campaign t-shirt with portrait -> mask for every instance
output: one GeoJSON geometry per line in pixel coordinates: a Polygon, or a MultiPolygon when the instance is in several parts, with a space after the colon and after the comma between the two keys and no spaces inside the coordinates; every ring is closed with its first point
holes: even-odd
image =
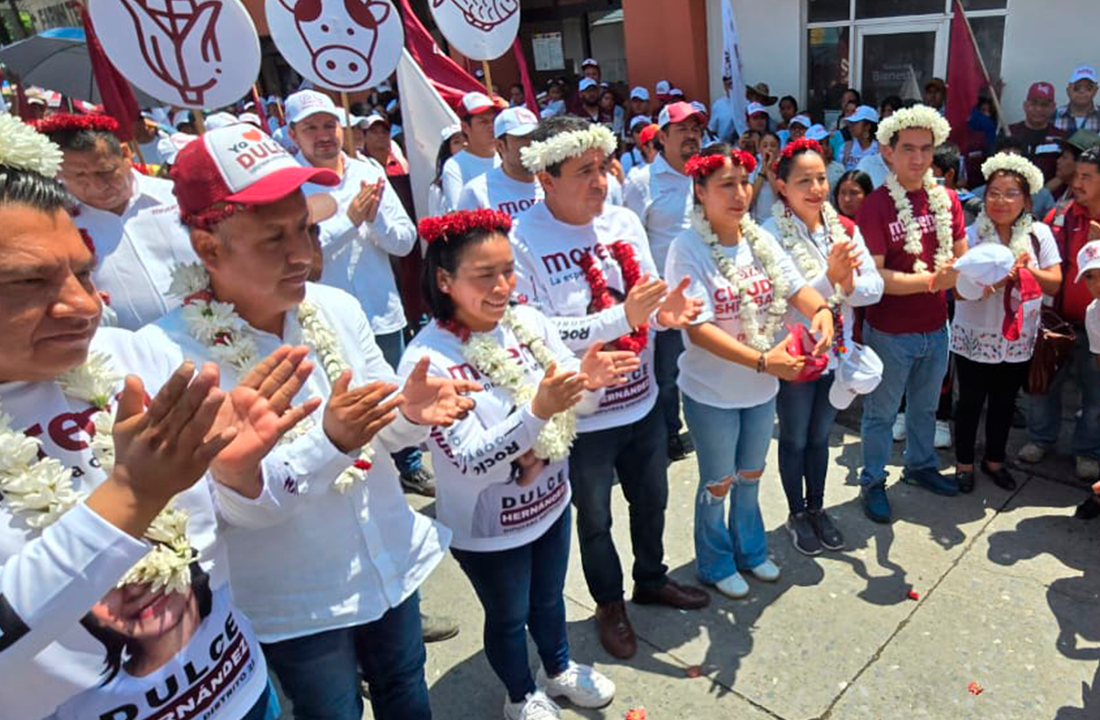
{"type": "MultiPolygon", "coordinates": [[[[912,273],[915,259],[904,247],[906,240],[906,229],[898,220],[896,207],[887,187],[883,186],[872,192],[865,200],[858,213],[857,224],[870,253],[875,256],[884,256],[884,269],[912,273]]],[[[948,321],[946,292],[903,295],[884,294],[880,302],[867,308],[866,321],[877,330],[894,334],[931,332],[942,328],[948,321]]],[[[931,272],[935,266],[934,255],[938,245],[934,216],[930,210],[927,192],[923,189],[907,193],[914,217],[923,231],[921,239],[923,250],[921,257],[931,272]]],[[[963,210],[956,194],[950,190],[944,190],[950,198],[953,240],[957,242],[967,237],[963,210]]]]}
{"type": "Polygon", "coordinates": [[[458,202],[457,210],[470,210],[484,208],[501,211],[513,216],[517,215],[543,199],[543,193],[540,183],[536,180],[529,183],[518,181],[508,176],[500,166],[495,168],[469,181],[463,189],[458,202]]]}
{"type": "MultiPolygon", "coordinates": [[[[719,357],[693,343],[685,330],[683,336],[685,349],[678,362],[679,372],[677,383],[684,394],[701,403],[725,409],[754,407],[768,401],[778,393],[778,378],[719,357]]],[[[693,324],[712,323],[739,342],[746,343],[741,320],[742,306],[740,296],[718,268],[709,248],[694,228],[688,228],[675,239],[670,247],[666,270],[666,277],[689,277],[692,283],[685,294],[703,301],[703,310],[693,324]]],[[[774,298],[774,286],[746,240],[742,239],[735,247],[720,246],[722,253],[737,265],[740,282],[747,283],[755,311],[760,313],[761,323],[774,298]]],[[[761,229],[759,242],[768,243],[777,259],[777,272],[781,273],[789,285],[788,299],[806,284],[794,263],[773,236],[761,229]]]]}
{"type": "MultiPolygon", "coordinates": [[[[591,312],[592,292],[580,263],[585,256],[592,255],[609,288],[620,300],[625,297],[622,269],[611,253],[610,244],[622,240],[630,245],[642,275],[658,278],[641,222],[631,210],[605,204],[602,214],[586,225],[569,225],[556,219],[544,203],[539,203],[515,219],[511,235],[515,264],[516,286],[515,299],[521,304],[529,304],[541,310],[556,326],[565,345],[580,356],[596,342],[608,343],[632,331],[621,303],[600,312],[591,312]]],[[[577,421],[580,432],[587,432],[628,425],[641,419],[651,410],[656,400],[656,384],[653,366],[653,326],[648,341],[640,355],[641,365],[624,384],[606,389],[598,411],[577,421]]]]}
{"type": "MultiPolygon", "coordinates": [[[[548,462],[536,459],[531,450],[546,422],[531,413],[529,402],[518,407],[508,389],[496,386],[465,357],[463,342],[455,333],[433,322],[426,326],[409,345],[398,371],[406,375],[424,355],[430,358],[429,375],[480,382],[484,389],[469,395],[477,404],[466,417],[445,428],[433,428],[429,442],[437,484],[436,518],[452,530],[452,545],[462,550],[486,552],[517,548],[538,539],[560,516],[571,498],[567,460],[548,462]]],[[[581,362],[562,342],[554,325],[533,307],[514,305],[513,315],[527,330],[540,337],[558,361],[558,372],[577,371],[581,362]]],[[[526,382],[535,388],[545,373],[527,345],[520,343],[512,329],[500,324],[487,334],[507,352],[523,370],[526,382]]],[[[600,393],[586,393],[577,413],[591,412],[598,406],[600,393]]]]}
{"type": "MultiPolygon", "coordinates": [[[[189,635],[171,632],[162,641],[173,643],[174,657],[147,676],[119,681],[102,685],[108,648],[80,622],[103,625],[89,616],[89,610],[113,589],[126,572],[153,547],[149,542],[132,538],[81,503],[43,531],[29,527],[26,515],[0,500],[0,662],[4,688],[23,690],[0,692],[0,716],[6,720],[41,720],[69,701],[67,708],[93,720],[101,718],[236,720],[245,715],[267,689],[267,669],[250,623],[231,602],[225,548],[219,536],[209,478],[173,498],[171,505],[187,514],[187,536],[196,553],[190,591],[206,612],[201,628],[189,635]],[[187,710],[192,700],[204,710],[201,716],[187,710]]],[[[53,381],[0,383],[0,405],[15,429],[40,440],[42,452],[71,470],[74,490],[85,497],[107,477],[89,447],[94,431],[89,422],[95,411],[88,402],[65,394],[53,381]]],[[[162,349],[125,330],[100,328],[92,342],[92,351],[106,353],[112,371],[121,376],[115,388],[121,391],[123,374],[134,374],[142,379],[149,394],[155,393],[174,370],[162,349]]],[[[135,652],[126,647],[123,658],[135,652]]]]}

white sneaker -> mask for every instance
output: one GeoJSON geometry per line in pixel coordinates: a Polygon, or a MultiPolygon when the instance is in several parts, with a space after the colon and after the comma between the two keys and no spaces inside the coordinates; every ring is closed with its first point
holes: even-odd
{"type": "Polygon", "coordinates": [[[749,586],[740,573],[735,572],[733,575],[723,579],[715,584],[716,589],[725,596],[735,599],[743,598],[749,594],[749,586]]]}
{"type": "Polygon", "coordinates": [[[749,571],[753,576],[759,580],[767,582],[774,582],[778,580],[780,576],[780,570],[776,564],[769,559],[753,568],[749,571]]]}
{"type": "Polygon", "coordinates": [[[517,703],[512,703],[507,698],[504,707],[504,714],[505,720],[560,720],[560,707],[555,703],[541,690],[537,690],[526,696],[524,701],[517,703]]]}
{"type": "Polygon", "coordinates": [[[1043,460],[1048,450],[1046,446],[1033,442],[1028,442],[1017,452],[1017,459],[1023,462],[1031,464],[1036,464],[1043,460]]]}
{"type": "Polygon", "coordinates": [[[941,420],[937,420],[935,424],[934,447],[938,449],[942,449],[951,447],[952,441],[950,424],[946,421],[941,420]]]}
{"type": "Polygon", "coordinates": [[[1076,457],[1076,474],[1079,479],[1095,481],[1100,474],[1100,462],[1094,458],[1080,455],[1076,457]]]}
{"type": "Polygon", "coordinates": [[[574,706],[582,708],[601,708],[607,705],[613,700],[616,690],[614,683],[608,678],[591,667],[570,661],[569,665],[563,672],[552,678],[547,677],[544,668],[540,667],[536,677],[536,685],[550,697],[566,697],[574,706]]]}
{"type": "Polygon", "coordinates": [[[895,442],[900,442],[906,440],[906,418],[905,413],[898,413],[892,428],[892,437],[895,442]]]}

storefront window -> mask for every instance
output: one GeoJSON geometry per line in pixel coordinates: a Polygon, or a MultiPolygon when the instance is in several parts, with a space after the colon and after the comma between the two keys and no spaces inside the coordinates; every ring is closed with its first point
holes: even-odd
{"type": "Polygon", "coordinates": [[[876,35],[867,35],[863,41],[863,53],[861,93],[864,103],[876,107],[886,97],[894,95],[904,98],[919,97],[924,84],[933,77],[936,32],[914,32],[876,35]]]}
{"type": "Polygon", "coordinates": [[[808,5],[808,22],[824,22],[846,20],[850,20],[851,5],[849,0],[809,0],[808,5]]]}
{"type": "Polygon", "coordinates": [[[832,28],[811,28],[808,32],[808,99],[811,109],[834,108],[839,104],[840,96],[850,83],[849,74],[849,47],[850,29],[846,27],[834,27],[832,28]]]}
{"type": "Polygon", "coordinates": [[[856,19],[896,17],[902,16],[935,14],[944,12],[944,0],[856,0],[856,19]]]}

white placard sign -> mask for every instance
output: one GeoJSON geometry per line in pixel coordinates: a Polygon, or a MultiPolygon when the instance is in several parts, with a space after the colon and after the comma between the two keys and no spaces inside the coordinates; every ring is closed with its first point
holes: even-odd
{"type": "Polygon", "coordinates": [[[469,59],[476,60],[493,60],[505,54],[511,47],[518,33],[520,18],[520,0],[429,0],[429,6],[435,22],[450,44],[469,59]]]}
{"type": "Polygon", "coordinates": [[[127,79],[143,91],[167,104],[199,109],[231,105],[250,91],[259,74],[261,59],[260,46],[255,27],[245,7],[237,0],[89,0],[88,8],[101,43],[110,60],[127,79]]]}
{"type": "Polygon", "coordinates": [[[401,56],[404,40],[402,21],[396,10],[388,0],[265,0],[265,11],[272,38],[282,55],[298,73],[320,87],[343,92],[362,91],[379,84],[393,73],[401,56]]]}

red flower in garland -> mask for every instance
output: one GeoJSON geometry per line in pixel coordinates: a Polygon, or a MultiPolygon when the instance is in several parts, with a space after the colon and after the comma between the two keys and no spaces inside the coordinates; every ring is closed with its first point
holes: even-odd
{"type": "Polygon", "coordinates": [[[685,165],[684,173],[696,180],[704,179],[724,166],[728,158],[733,165],[744,168],[746,172],[751,174],[756,168],[757,162],[754,156],[742,150],[733,150],[728,156],[720,154],[706,155],[697,154],[691,157],[685,165]]]}
{"type": "MultiPolygon", "coordinates": [[[[614,305],[614,300],[607,286],[606,279],[602,271],[596,264],[594,254],[586,253],[579,263],[584,272],[592,294],[592,307],[598,311],[608,309],[614,305]]],[[[610,244],[611,255],[620,266],[623,276],[624,294],[628,294],[641,278],[641,271],[632,246],[626,241],[620,240],[610,244]]],[[[617,339],[613,344],[617,349],[638,354],[645,349],[648,339],[648,324],[643,324],[632,332],[617,339]]]]}
{"type": "Polygon", "coordinates": [[[437,320],[437,325],[444,330],[448,331],[457,336],[463,344],[468,342],[472,331],[464,324],[452,318],[451,320],[437,320]]]}
{"type": "Polygon", "coordinates": [[[443,215],[424,218],[418,223],[418,232],[428,245],[438,240],[448,240],[476,230],[506,234],[510,231],[512,223],[511,216],[503,212],[483,208],[475,210],[454,212],[443,215]]]}
{"type": "Polygon", "coordinates": [[[92,130],[113,133],[117,133],[119,127],[117,122],[114,118],[104,115],[80,115],[65,113],[59,113],[40,120],[34,121],[31,125],[39,132],[46,135],[57,133],[84,130],[92,130]]]}
{"type": "Polygon", "coordinates": [[[784,148],[781,154],[782,158],[791,159],[795,155],[807,151],[813,151],[824,157],[824,153],[822,147],[818,141],[813,139],[803,137],[803,138],[789,142],[784,148]]]}

